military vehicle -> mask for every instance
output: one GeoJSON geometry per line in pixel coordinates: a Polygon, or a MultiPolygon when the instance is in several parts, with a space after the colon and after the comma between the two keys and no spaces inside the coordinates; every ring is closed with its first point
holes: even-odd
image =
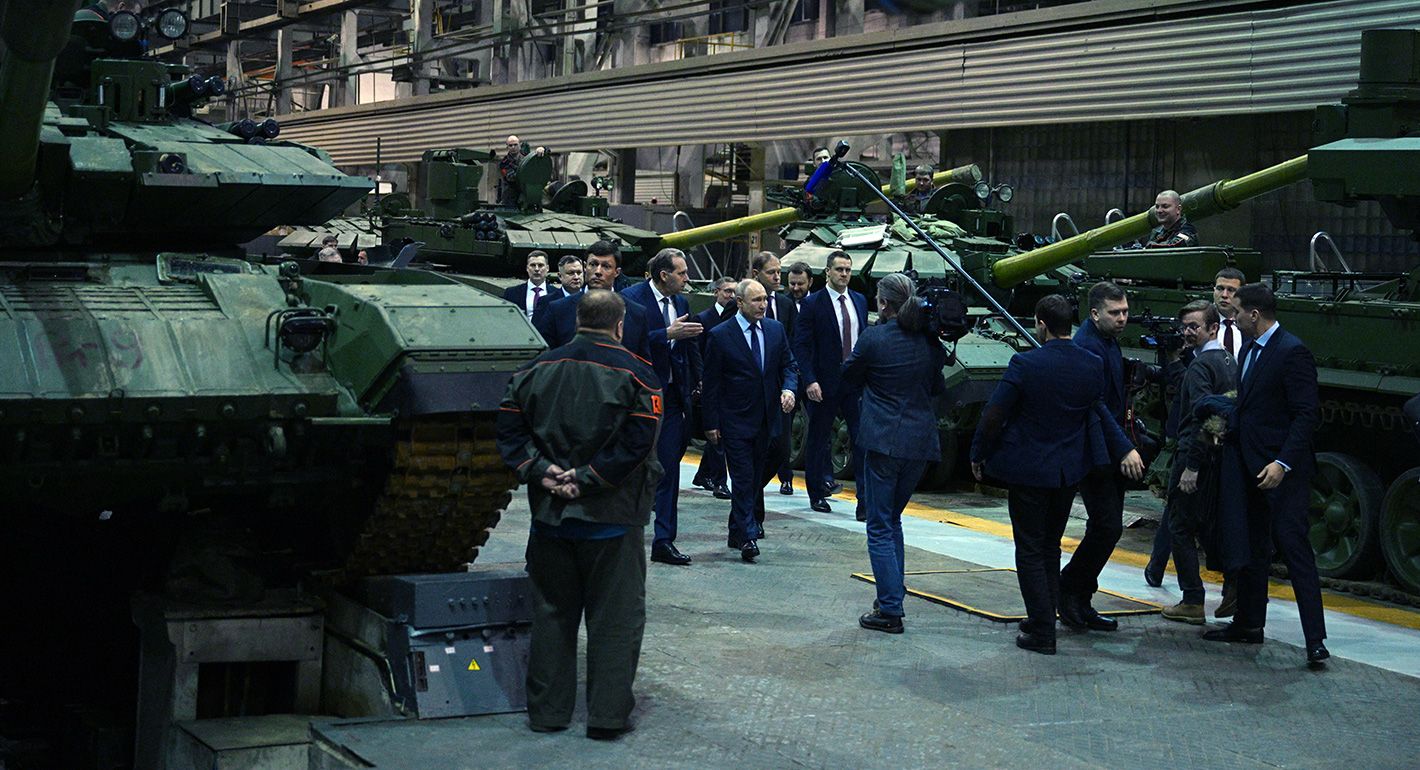
{"type": "Polygon", "coordinates": [[[219,127],[189,117],[194,106],[225,84],[142,54],[147,36],[183,37],[187,17],[172,7],[149,15],[76,8],[74,0],[10,1],[3,6],[4,57],[0,65],[0,223],[7,246],[0,267],[0,435],[4,438],[2,586],[12,620],[5,635],[3,685],[6,703],[90,700],[131,720],[137,654],[128,598],[135,590],[205,601],[246,601],[315,573],[334,583],[364,575],[465,569],[516,486],[493,445],[493,414],[512,370],[545,346],[521,314],[500,300],[434,273],[247,259],[237,246],[281,223],[322,223],[368,192],[370,181],[341,174],[322,151],[276,139],[274,122],[259,136],[243,124],[219,127]],[[48,666],[52,660],[91,661],[82,665],[48,666]]]}

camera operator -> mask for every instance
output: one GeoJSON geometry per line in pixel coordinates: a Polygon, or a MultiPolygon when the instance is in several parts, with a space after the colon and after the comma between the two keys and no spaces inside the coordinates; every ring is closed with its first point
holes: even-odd
{"type": "Polygon", "coordinates": [[[877,589],[877,608],[859,617],[862,628],[893,633],[903,632],[904,556],[901,514],[929,462],[941,458],[936,417],[933,407],[935,397],[946,390],[942,372],[947,358],[939,340],[928,331],[927,314],[913,281],[902,273],[892,273],[881,280],[877,287],[878,324],[864,331],[842,369],[843,386],[862,390],[859,434],[855,438],[865,455],[859,490],[865,505],[869,557],[877,589]]]}

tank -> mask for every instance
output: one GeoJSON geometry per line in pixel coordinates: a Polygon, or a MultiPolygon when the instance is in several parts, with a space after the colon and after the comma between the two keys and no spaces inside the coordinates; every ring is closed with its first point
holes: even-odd
{"type": "Polygon", "coordinates": [[[3,3],[4,58],[0,65],[0,223],[8,246],[0,259],[0,414],[4,593],[14,619],[5,640],[5,695],[42,693],[47,702],[78,696],[131,716],[135,650],[128,598],[136,590],[217,602],[255,601],[270,588],[313,578],[333,584],[372,574],[462,570],[474,557],[516,485],[494,446],[493,416],[512,370],[545,347],[521,313],[500,300],[436,273],[247,258],[238,245],[283,223],[323,223],[366,194],[372,182],[340,173],[322,151],[279,139],[275,122],[214,125],[190,117],[194,106],[223,90],[225,83],[141,54],[146,36],[181,37],[188,25],[180,10],[104,15],[66,0],[3,3]],[[40,657],[99,660],[72,673],[37,664],[40,657]]]}

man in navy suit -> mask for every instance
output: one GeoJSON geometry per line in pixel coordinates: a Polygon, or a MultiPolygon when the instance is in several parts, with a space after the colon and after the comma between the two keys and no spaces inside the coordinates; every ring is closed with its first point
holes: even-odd
{"type": "MultiPolygon", "coordinates": [[[[701,324],[704,333],[696,339],[703,362],[709,332],[722,322],[730,319],[735,315],[737,308],[735,296],[735,279],[728,276],[721,276],[713,283],[714,304],[696,315],[695,320],[701,324]]],[[[728,480],[724,455],[718,444],[706,442],[703,448],[701,460],[692,484],[712,492],[717,499],[732,499],[727,484],[728,480]]]]}
{"type": "Polygon", "coordinates": [[[1073,310],[1064,296],[1050,295],[1036,303],[1035,332],[1042,346],[1013,356],[1004,375],[984,410],[972,443],[970,455],[973,474],[980,481],[987,475],[1009,485],[1008,507],[1012,525],[1018,581],[1029,619],[1022,622],[1016,645],[1042,654],[1055,654],[1055,617],[1064,595],[1060,570],[1060,544],[1078,483],[1098,461],[1100,448],[1091,424],[1099,424],[1098,403],[1106,391],[1106,369],[1099,358],[1070,339],[1073,310]]]}
{"type": "Polygon", "coordinates": [[[649,280],[629,287],[620,294],[645,308],[652,367],[661,381],[664,395],[663,414],[657,448],[658,459],[664,470],[656,491],[654,536],[651,554],[652,561],[674,565],[688,565],[692,559],[676,549],[677,511],[681,459],[687,444],[686,415],[692,392],[700,381],[701,360],[696,338],[702,333],[701,323],[690,320],[687,300],[680,295],[689,280],[685,254],[678,249],[668,248],[659,251],[648,263],[649,280]]]}
{"type": "Polygon", "coordinates": [[[584,270],[582,259],[574,255],[565,255],[558,261],[558,274],[559,286],[551,288],[546,295],[538,301],[534,313],[533,320],[535,327],[537,322],[536,317],[537,313],[543,312],[550,303],[567,296],[578,294],[583,290],[584,270]]]}
{"type": "Polygon", "coordinates": [[[526,257],[526,269],[528,280],[505,290],[503,298],[516,305],[531,319],[540,300],[548,296],[552,287],[546,282],[549,269],[548,253],[540,250],[533,250],[526,257]]]}
{"type": "MultiPolygon", "coordinates": [[[[1108,430],[1105,435],[1111,442],[1108,449],[1109,462],[1093,469],[1078,485],[1087,514],[1085,534],[1060,576],[1060,620],[1071,628],[1110,631],[1117,630],[1117,621],[1100,615],[1091,605],[1091,597],[1098,589],[1098,579],[1123,532],[1123,503],[1127,482],[1125,476],[1136,479],[1143,474],[1143,460],[1122,431],[1108,430]],[[1123,462],[1116,468],[1114,464],[1122,458],[1123,462]]],[[[1074,335],[1076,345],[1092,353],[1102,361],[1106,372],[1104,402],[1115,425],[1123,428],[1125,421],[1125,391],[1122,355],[1118,340],[1128,322],[1129,306],[1125,293],[1115,284],[1104,280],[1092,287],[1089,293],[1090,315],[1074,335]]]]}
{"type": "Polygon", "coordinates": [[[1259,282],[1241,287],[1233,299],[1238,308],[1236,320],[1243,333],[1253,340],[1240,353],[1240,378],[1232,431],[1242,469],[1243,483],[1223,493],[1245,500],[1250,558],[1238,576],[1238,607],[1232,624],[1204,633],[1205,640],[1261,644],[1266,617],[1268,576],[1274,544],[1286,563],[1303,629],[1309,666],[1321,667],[1330,655],[1323,643],[1326,634],[1315,554],[1308,538],[1308,512],[1311,478],[1316,468],[1311,439],[1319,423],[1319,400],[1315,360],[1301,340],[1281,327],[1276,318],[1276,300],[1271,290],[1259,282]]]}
{"type": "MultiPolygon", "coordinates": [[[[545,306],[546,312],[537,312],[533,319],[534,325],[551,349],[569,343],[575,335],[577,307],[586,292],[582,292],[551,302],[545,306]]],[[[589,247],[586,263],[586,286],[588,290],[611,290],[620,274],[620,256],[617,244],[601,239],[589,247]]],[[[647,332],[647,309],[638,303],[627,300],[622,345],[632,352],[649,362],[651,354],[647,332]]]]}
{"type": "Polygon", "coordinates": [[[722,443],[732,484],[732,500],[728,547],[738,548],[744,561],[753,562],[760,552],[756,541],[763,532],[755,517],[756,504],[762,505],[764,471],[769,442],[782,430],[781,414],[793,410],[798,371],[782,325],[765,317],[767,293],[758,281],[746,279],[735,286],[739,310],[733,321],[720,324],[710,333],[706,348],[703,396],[705,429],[708,441],[722,443]]]}
{"type": "MultiPolygon", "coordinates": [[[[786,334],[791,341],[794,337],[797,306],[789,296],[780,290],[782,277],[781,260],[771,251],[761,251],[751,263],[750,278],[757,280],[764,286],[768,295],[766,317],[779,321],[785,328],[786,334]]],[[[790,433],[792,425],[792,413],[783,415],[784,425],[775,445],[771,447],[767,466],[772,478],[776,473],[780,482],[780,494],[792,495],[793,468],[790,462],[790,433]]]]}
{"type": "MultiPolygon", "coordinates": [[[[840,369],[866,325],[867,305],[863,294],[847,289],[852,273],[852,258],[843,251],[833,251],[828,258],[825,287],[804,300],[795,326],[794,355],[799,364],[808,404],[808,423],[805,442],[806,460],[805,479],[812,510],[829,513],[828,485],[832,483],[830,457],[831,446],[830,433],[836,416],[843,415],[850,437],[856,437],[859,425],[859,391],[840,382],[840,369]]],[[[862,479],[862,452],[855,439],[852,462],[856,478],[862,479]]],[[[858,519],[865,520],[861,495],[858,504],[858,519]]]]}

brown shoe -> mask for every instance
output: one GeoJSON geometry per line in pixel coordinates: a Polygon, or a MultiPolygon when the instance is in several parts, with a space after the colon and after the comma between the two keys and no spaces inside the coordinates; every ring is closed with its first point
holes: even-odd
{"type": "Polygon", "coordinates": [[[1203,604],[1190,604],[1181,602],[1172,606],[1164,607],[1161,611],[1162,617],[1166,619],[1196,625],[1202,625],[1205,621],[1205,612],[1203,604]]]}

